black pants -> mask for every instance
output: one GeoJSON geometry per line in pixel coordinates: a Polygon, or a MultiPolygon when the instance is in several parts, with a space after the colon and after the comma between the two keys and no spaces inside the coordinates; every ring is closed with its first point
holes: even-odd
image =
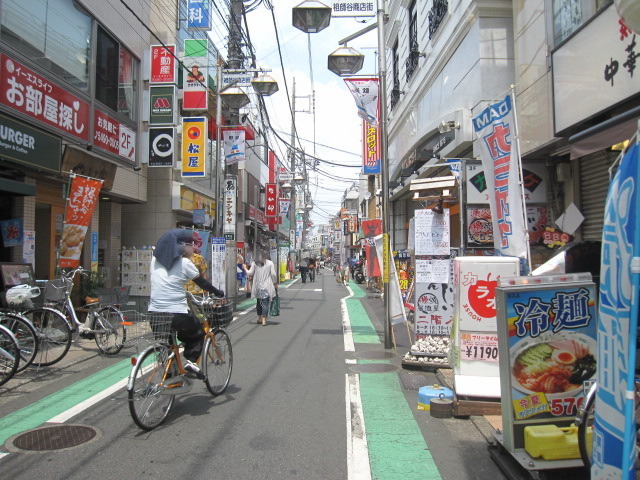
{"type": "Polygon", "coordinates": [[[309,274],[309,278],[311,282],[314,282],[315,280],[315,269],[311,269],[311,268],[308,270],[309,274]]]}
{"type": "Polygon", "coordinates": [[[202,353],[205,333],[199,321],[190,313],[174,313],[172,321],[172,329],[177,331],[177,337],[184,345],[184,357],[192,362],[196,362],[202,353]]]}

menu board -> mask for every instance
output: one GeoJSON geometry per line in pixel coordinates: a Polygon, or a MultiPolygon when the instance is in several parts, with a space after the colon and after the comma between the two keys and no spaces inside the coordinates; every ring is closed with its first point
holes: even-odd
{"type": "Polygon", "coordinates": [[[145,249],[128,249],[124,248],[122,252],[121,270],[122,274],[122,286],[131,286],[130,295],[137,296],[150,296],[150,266],[153,253],[153,250],[149,248],[145,249]]]}
{"type": "MultiPolygon", "coordinates": [[[[591,281],[572,281],[565,276],[554,279],[550,276],[548,283],[532,285],[526,283],[511,285],[501,282],[496,292],[499,316],[498,327],[500,366],[502,382],[502,408],[505,442],[508,448],[522,448],[524,444],[524,427],[532,424],[561,422],[574,419],[587,387],[596,377],[597,340],[596,287],[591,281]]],[[[584,277],[590,274],[575,274],[584,277]]]]}
{"type": "Polygon", "coordinates": [[[450,245],[450,214],[449,209],[444,209],[443,214],[438,214],[429,209],[415,210],[415,255],[449,255],[450,245]]]}

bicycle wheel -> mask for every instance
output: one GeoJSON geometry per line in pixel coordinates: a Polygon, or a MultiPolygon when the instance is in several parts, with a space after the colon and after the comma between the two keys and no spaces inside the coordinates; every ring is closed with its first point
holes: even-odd
{"type": "Polygon", "coordinates": [[[20,360],[17,374],[27,368],[33,361],[37,353],[38,347],[38,337],[36,329],[27,318],[19,314],[6,312],[0,315],[0,323],[8,328],[14,335],[18,342],[20,350],[20,360]]]}
{"type": "Polygon", "coordinates": [[[576,419],[576,423],[578,427],[578,444],[581,457],[584,465],[587,469],[591,469],[592,457],[593,435],[592,436],[593,429],[595,402],[596,384],[594,383],[589,390],[584,398],[583,402],[579,409],[576,419]]]}
{"type": "Polygon", "coordinates": [[[93,332],[95,336],[95,341],[100,351],[106,355],[115,355],[121,351],[126,340],[126,331],[123,323],[124,319],[120,310],[113,306],[106,306],[97,311],[94,318],[93,332]]]}
{"type": "Polygon", "coordinates": [[[217,396],[224,392],[229,383],[232,371],[233,358],[230,338],[224,330],[220,329],[216,329],[213,333],[213,338],[207,337],[203,350],[202,361],[203,370],[206,376],[205,383],[208,389],[212,395],[217,396]]]}
{"type": "Polygon", "coordinates": [[[166,379],[178,374],[176,362],[168,357],[173,351],[165,345],[154,345],[145,350],[138,358],[132,372],[128,386],[129,410],[134,421],[142,430],[151,430],[162,424],[170,412],[175,398],[175,394],[170,394],[163,384],[166,379]]]}
{"type": "Polygon", "coordinates": [[[10,330],[0,325],[0,385],[2,385],[11,379],[17,371],[20,360],[20,355],[18,341],[10,330]]]}
{"type": "Polygon", "coordinates": [[[63,314],[53,308],[43,307],[29,310],[23,313],[31,322],[37,331],[38,337],[38,351],[32,363],[37,366],[49,366],[58,362],[66,355],[70,348],[72,339],[72,328],[63,314]]]}

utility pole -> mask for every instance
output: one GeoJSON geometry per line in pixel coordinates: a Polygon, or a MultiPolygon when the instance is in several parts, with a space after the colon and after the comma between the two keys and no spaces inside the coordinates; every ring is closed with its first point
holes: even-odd
{"type": "Polygon", "coordinates": [[[296,113],[295,104],[295,78],[293,79],[292,98],[292,119],[291,138],[290,143],[291,147],[290,156],[290,167],[292,178],[291,182],[292,186],[290,198],[290,205],[289,209],[290,219],[290,245],[291,251],[294,254],[292,260],[293,265],[292,270],[292,274],[295,273],[295,268],[297,261],[296,242],[297,244],[296,233],[296,183],[294,179],[295,175],[295,111],[296,113]],[[293,236],[291,234],[291,230],[293,230],[293,236]],[[293,242],[291,242],[292,238],[293,237],[293,242]]]}

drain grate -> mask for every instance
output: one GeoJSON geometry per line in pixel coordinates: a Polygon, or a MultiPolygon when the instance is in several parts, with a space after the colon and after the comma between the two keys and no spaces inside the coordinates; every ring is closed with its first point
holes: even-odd
{"type": "Polygon", "coordinates": [[[18,436],[13,441],[13,445],[17,448],[28,451],[48,451],[64,449],[74,447],[90,441],[97,436],[97,431],[90,427],[79,425],[57,425],[44,427],[29,431],[18,436]]]}
{"type": "Polygon", "coordinates": [[[390,364],[368,363],[370,364],[363,364],[353,365],[349,367],[349,370],[354,373],[384,373],[396,371],[399,369],[395,366],[390,364]]]}
{"type": "Polygon", "coordinates": [[[396,357],[396,354],[390,352],[382,351],[373,351],[369,350],[369,351],[356,352],[355,354],[357,358],[361,359],[380,360],[390,359],[396,357]]]}

